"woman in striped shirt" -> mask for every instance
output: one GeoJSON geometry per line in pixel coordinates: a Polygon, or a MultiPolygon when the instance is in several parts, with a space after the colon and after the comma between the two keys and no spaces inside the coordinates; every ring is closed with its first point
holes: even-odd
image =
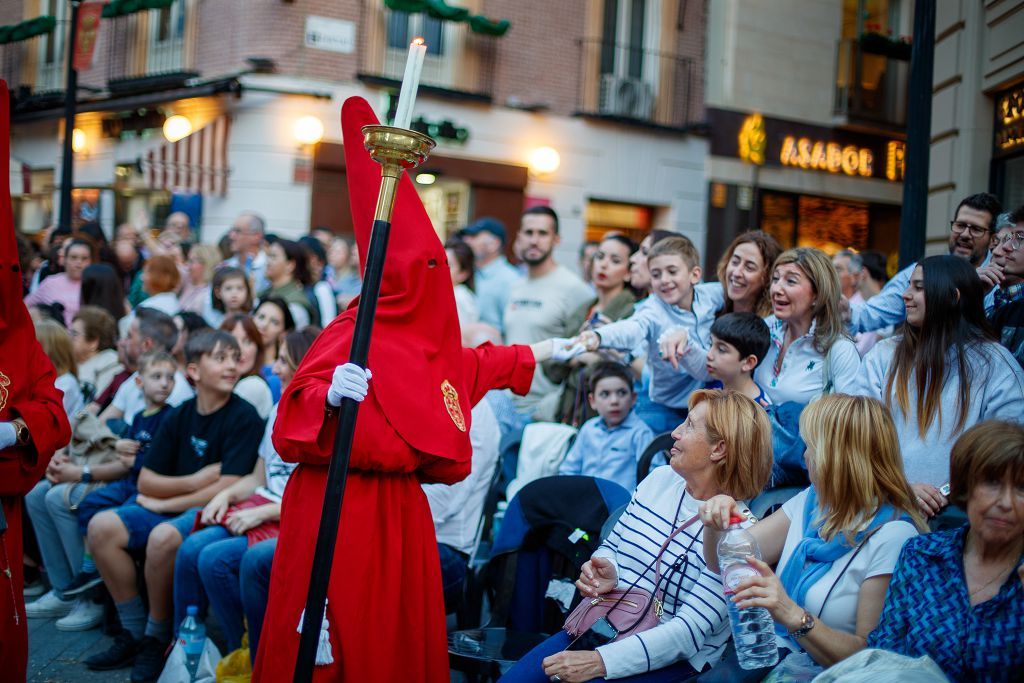
{"type": "MultiPolygon", "coordinates": [[[[668,535],[696,513],[704,500],[723,493],[745,500],[759,493],[766,483],[772,467],[770,427],[765,412],[749,398],[736,392],[699,390],[690,397],[688,419],[674,431],[670,467],[656,468],[638,487],[632,499],[610,535],[584,567],[577,585],[585,598],[597,597],[618,586],[624,589],[633,586],[655,593],[653,562],[668,535]]],[[[727,608],[719,576],[708,569],[703,557],[702,523],[696,522],[674,537],[660,561],[665,610],[657,626],[588,651],[565,651],[572,638],[562,631],[531,651],[506,674],[502,681],[560,681],[566,683],[608,679],[650,682],[685,680],[717,662],[730,636],[727,608]]]]}

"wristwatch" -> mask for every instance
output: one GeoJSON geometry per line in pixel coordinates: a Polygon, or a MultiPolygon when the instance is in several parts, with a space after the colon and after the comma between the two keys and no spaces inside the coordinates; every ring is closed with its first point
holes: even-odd
{"type": "Polygon", "coordinates": [[[19,446],[27,445],[30,440],[30,436],[29,431],[25,423],[19,419],[14,419],[10,424],[15,428],[16,434],[16,444],[19,446]]]}
{"type": "Polygon", "coordinates": [[[80,481],[87,484],[92,482],[93,479],[90,466],[86,464],[82,466],[81,471],[80,481]]]}
{"type": "Polygon", "coordinates": [[[814,627],[816,623],[815,619],[809,612],[805,611],[801,620],[800,626],[798,628],[789,631],[789,636],[797,640],[807,635],[814,627]]]}

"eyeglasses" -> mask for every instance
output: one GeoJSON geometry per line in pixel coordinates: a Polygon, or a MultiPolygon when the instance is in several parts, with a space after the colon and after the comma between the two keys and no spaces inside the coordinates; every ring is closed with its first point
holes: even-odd
{"type": "Polygon", "coordinates": [[[1001,238],[996,237],[996,246],[1003,246],[1005,251],[1015,251],[1021,248],[1021,245],[1024,240],[1024,232],[1017,232],[1008,234],[1001,238]],[[1007,243],[1009,243],[1008,249],[1006,247],[1007,243]]]}
{"type": "Polygon", "coordinates": [[[969,231],[970,236],[975,239],[978,239],[983,237],[989,233],[989,228],[985,226],[981,226],[961,221],[951,221],[950,224],[952,233],[957,235],[962,234],[965,230],[969,231]]]}

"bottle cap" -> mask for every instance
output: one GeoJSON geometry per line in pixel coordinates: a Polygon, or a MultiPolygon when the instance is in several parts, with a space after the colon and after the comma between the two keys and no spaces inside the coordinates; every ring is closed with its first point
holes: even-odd
{"type": "Polygon", "coordinates": [[[194,605],[188,605],[186,611],[187,616],[191,616],[194,617],[198,615],[198,606],[194,605]]]}
{"type": "Polygon", "coordinates": [[[729,525],[731,526],[736,524],[740,524],[746,521],[746,518],[738,514],[731,514],[729,521],[729,525]]]}

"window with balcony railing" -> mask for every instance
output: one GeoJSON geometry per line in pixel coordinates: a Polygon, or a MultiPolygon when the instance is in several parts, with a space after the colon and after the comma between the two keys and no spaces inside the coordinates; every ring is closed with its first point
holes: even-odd
{"type": "MultiPolygon", "coordinates": [[[[384,0],[378,0],[371,4],[367,25],[367,48],[363,53],[360,77],[370,80],[400,81],[403,76],[410,43],[417,37],[423,38],[427,49],[420,80],[421,86],[480,98],[490,98],[497,45],[495,36],[474,32],[468,22],[441,19],[424,12],[407,12],[388,8],[384,0]]],[[[463,4],[448,0],[449,5],[475,10],[480,3],[469,0],[463,4]]]]}
{"type": "Polygon", "coordinates": [[[43,0],[40,14],[54,16],[57,22],[56,28],[50,34],[38,37],[35,41],[36,61],[34,92],[41,93],[63,91],[65,87],[65,70],[66,66],[65,47],[68,31],[67,27],[69,3],[63,0],[43,0]]]}
{"type": "Polygon", "coordinates": [[[173,87],[196,75],[195,66],[196,0],[175,0],[167,6],[156,9],[148,9],[104,19],[105,25],[103,29],[108,34],[107,77],[108,87],[113,91],[173,87]]]}

